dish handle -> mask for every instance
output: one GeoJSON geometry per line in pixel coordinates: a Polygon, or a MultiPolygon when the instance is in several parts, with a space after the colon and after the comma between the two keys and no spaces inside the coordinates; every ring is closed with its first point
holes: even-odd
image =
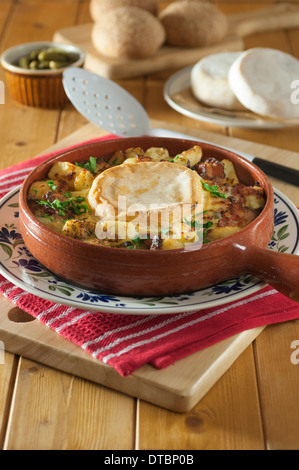
{"type": "Polygon", "coordinates": [[[235,251],[234,255],[241,257],[245,263],[244,265],[246,273],[250,273],[258,277],[259,279],[273,287],[278,291],[293,300],[299,303],[299,256],[293,254],[281,253],[270,250],[266,248],[262,248],[253,246],[243,246],[238,244],[234,244],[233,251],[235,251]]]}

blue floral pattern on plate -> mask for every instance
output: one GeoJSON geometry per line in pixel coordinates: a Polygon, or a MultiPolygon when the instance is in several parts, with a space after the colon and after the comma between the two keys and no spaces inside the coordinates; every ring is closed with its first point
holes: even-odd
{"type": "MultiPolygon", "coordinates": [[[[197,310],[227,303],[253,293],[263,288],[264,284],[252,275],[246,275],[192,293],[180,295],[149,297],[130,297],[109,295],[108,293],[91,291],[61,279],[49,271],[34,258],[23,243],[19,228],[19,213],[15,210],[18,208],[19,188],[15,188],[0,201],[0,220],[4,222],[0,226],[0,273],[7,279],[17,286],[28,292],[50,301],[82,309],[113,313],[134,314],[166,314],[197,310]]],[[[299,218],[297,209],[283,194],[275,189],[274,210],[274,232],[268,248],[277,252],[297,253],[299,249],[299,218]]]]}

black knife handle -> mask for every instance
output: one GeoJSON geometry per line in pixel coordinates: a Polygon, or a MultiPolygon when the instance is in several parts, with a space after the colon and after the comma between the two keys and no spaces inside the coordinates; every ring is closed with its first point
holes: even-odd
{"type": "Polygon", "coordinates": [[[264,173],[270,176],[294,185],[298,187],[299,185],[299,170],[296,170],[276,163],[267,161],[256,157],[253,159],[253,163],[259,167],[264,173]]]}

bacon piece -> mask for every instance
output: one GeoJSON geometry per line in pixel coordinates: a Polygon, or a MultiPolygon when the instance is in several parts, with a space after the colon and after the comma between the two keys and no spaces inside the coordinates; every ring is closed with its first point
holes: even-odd
{"type": "Polygon", "coordinates": [[[149,162],[153,161],[152,158],[144,155],[138,155],[137,158],[137,162],[149,162]]]}
{"type": "Polygon", "coordinates": [[[195,168],[195,169],[200,176],[204,179],[210,180],[219,179],[224,179],[225,177],[224,167],[223,163],[214,158],[210,158],[197,164],[195,168]]]}
{"type": "Polygon", "coordinates": [[[243,228],[255,219],[257,215],[257,211],[242,206],[241,202],[235,202],[230,205],[226,207],[225,211],[221,215],[221,217],[218,223],[218,227],[224,227],[228,226],[233,227],[239,226],[237,227],[243,228]]]}

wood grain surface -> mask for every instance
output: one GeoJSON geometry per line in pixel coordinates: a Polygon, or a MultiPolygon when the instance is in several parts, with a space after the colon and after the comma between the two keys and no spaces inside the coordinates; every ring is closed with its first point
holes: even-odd
{"type": "MultiPolygon", "coordinates": [[[[198,403],[188,412],[179,414],[49,367],[16,354],[5,352],[5,363],[0,365],[0,449],[79,449],[124,450],[145,449],[232,450],[299,449],[299,413],[298,396],[299,382],[298,365],[291,363],[291,343],[299,338],[299,320],[267,327],[198,403]]],[[[58,111],[32,109],[13,103],[6,93],[6,104],[0,106],[0,134],[1,150],[0,167],[4,168],[43,152],[63,138],[86,125],[86,121],[69,105],[58,111]]],[[[265,131],[230,128],[199,122],[181,115],[169,107],[163,100],[164,83],[174,71],[168,70],[117,81],[144,105],[151,119],[182,126],[190,130],[194,128],[214,134],[216,141],[219,136],[229,136],[242,141],[245,148],[251,142],[283,149],[278,159],[299,169],[299,163],[290,153],[299,151],[298,128],[288,128],[272,131],[265,131]]],[[[31,40],[50,39],[57,30],[90,22],[88,0],[0,0],[0,51],[13,45],[31,40]]],[[[299,59],[299,28],[251,34],[244,39],[244,48],[259,46],[272,47],[294,54],[299,59]]],[[[219,8],[227,14],[248,12],[260,7],[274,5],[273,1],[243,1],[217,1],[219,8]]],[[[299,196],[296,188],[274,181],[275,185],[299,205],[299,196]]],[[[0,80],[4,80],[4,71],[0,68],[0,80]]],[[[161,2],[161,8],[170,2],[161,2]]]]}

